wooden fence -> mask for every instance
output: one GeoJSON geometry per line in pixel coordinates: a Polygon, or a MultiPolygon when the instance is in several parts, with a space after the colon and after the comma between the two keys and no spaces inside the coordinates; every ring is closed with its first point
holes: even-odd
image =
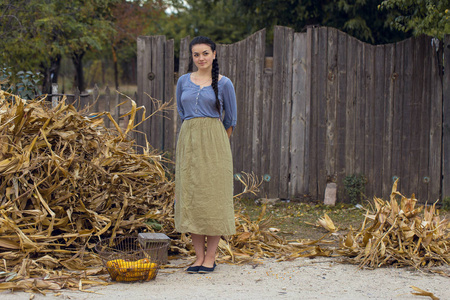
{"type": "MultiPolygon", "coordinates": [[[[73,94],[62,94],[58,92],[58,85],[53,83],[52,90],[52,94],[45,95],[50,102],[51,100],[53,108],[55,106],[65,97],[67,103],[71,104],[79,110],[83,110],[87,113],[96,113],[104,111],[110,112],[112,117],[121,128],[126,128],[128,121],[128,116],[120,117],[123,113],[130,111],[131,105],[128,101],[128,96],[124,95],[120,91],[112,90],[107,85],[103,91],[97,85],[88,93],[82,93],[76,88],[73,94]],[[127,102],[120,106],[119,104],[123,102],[127,102]]],[[[105,126],[109,128],[113,126],[111,123],[109,118],[105,116],[104,119],[105,126]]],[[[130,97],[132,99],[137,99],[137,93],[134,97],[130,97]]]]}
{"type": "MultiPolygon", "coordinates": [[[[241,171],[252,172],[266,179],[261,196],[285,198],[298,198],[305,194],[322,200],[327,182],[337,182],[339,199],[344,199],[343,179],[348,175],[359,174],[367,177],[366,196],[388,197],[394,180],[400,178],[399,190],[408,196],[414,193],[421,202],[434,201],[442,196],[450,196],[450,141],[450,72],[443,73],[443,62],[450,71],[449,37],[439,44],[425,36],[410,39],[394,44],[374,46],[362,42],[333,28],[310,28],[304,33],[295,33],[291,28],[275,27],[274,34],[273,67],[265,66],[265,30],[260,31],[242,41],[228,45],[219,45],[217,50],[221,74],[230,78],[235,86],[238,104],[238,117],[237,126],[231,140],[235,174],[241,171]]],[[[178,76],[174,76],[174,41],[161,36],[138,37],[138,104],[146,106],[150,113],[154,108],[148,95],[164,102],[174,100],[174,84],[179,76],[189,71],[188,37],[181,40],[178,76]]],[[[172,111],[143,125],[141,130],[146,133],[151,145],[173,154],[179,122],[177,114],[172,111]]]]}

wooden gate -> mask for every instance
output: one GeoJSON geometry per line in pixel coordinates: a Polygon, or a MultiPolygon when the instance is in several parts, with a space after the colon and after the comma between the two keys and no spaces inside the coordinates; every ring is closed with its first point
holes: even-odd
{"type": "MultiPolygon", "coordinates": [[[[425,36],[410,39],[394,44],[375,46],[363,43],[344,33],[332,28],[309,28],[306,32],[296,33],[290,28],[276,27],[274,33],[273,66],[265,65],[265,30],[260,31],[242,41],[228,45],[219,45],[217,50],[221,74],[230,78],[235,86],[238,104],[238,122],[231,141],[234,158],[234,172],[252,172],[266,179],[261,196],[285,198],[298,198],[305,194],[322,200],[327,182],[334,181],[338,184],[340,200],[345,198],[343,179],[348,175],[359,174],[367,177],[366,196],[388,197],[394,180],[400,178],[400,191],[408,195],[415,193],[420,202],[434,201],[442,195],[450,196],[449,162],[449,94],[450,76],[443,73],[442,50],[449,57],[449,38],[445,40],[444,46],[425,36]]],[[[169,101],[174,96],[173,40],[166,41],[164,36],[138,38],[138,103],[152,109],[146,93],[162,101],[169,101]]],[[[164,117],[154,118],[141,128],[147,134],[151,145],[173,154],[179,120],[173,112],[164,117]]],[[[188,43],[190,39],[186,37],[180,44],[179,76],[189,71],[188,43]]],[[[447,69],[450,60],[446,58],[447,69]]]]}

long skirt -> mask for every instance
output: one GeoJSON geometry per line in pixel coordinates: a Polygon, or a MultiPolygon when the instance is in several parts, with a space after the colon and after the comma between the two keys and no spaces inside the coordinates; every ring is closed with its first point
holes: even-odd
{"type": "Polygon", "coordinates": [[[179,133],[176,151],[175,196],[175,227],[178,232],[212,236],[235,234],[235,227],[233,197],[233,171],[231,150],[228,136],[221,121],[215,118],[193,118],[183,122],[179,133]]]}

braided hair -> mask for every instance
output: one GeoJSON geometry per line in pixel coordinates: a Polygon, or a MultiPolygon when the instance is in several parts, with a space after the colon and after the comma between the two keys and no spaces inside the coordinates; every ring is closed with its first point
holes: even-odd
{"type": "MultiPolygon", "coordinates": [[[[217,58],[217,54],[216,52],[216,56],[212,63],[212,67],[211,74],[212,81],[211,85],[214,91],[216,98],[216,107],[220,114],[221,108],[220,110],[221,106],[219,98],[218,87],[219,67],[217,58]]],[[[200,44],[204,44],[209,45],[212,51],[216,51],[216,45],[210,38],[202,36],[197,36],[191,41],[189,47],[191,55],[192,53],[192,47],[195,45],[200,44]]]]}

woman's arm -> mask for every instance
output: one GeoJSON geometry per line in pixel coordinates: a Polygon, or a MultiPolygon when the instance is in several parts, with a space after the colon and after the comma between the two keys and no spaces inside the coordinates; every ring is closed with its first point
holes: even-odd
{"type": "Polygon", "coordinates": [[[183,109],[181,101],[182,87],[181,76],[178,80],[176,90],[176,99],[177,109],[182,122],[183,120],[184,122],[184,109],[183,109]]]}
{"type": "Polygon", "coordinates": [[[233,130],[236,125],[237,117],[237,108],[235,91],[232,82],[228,79],[226,83],[224,84],[222,92],[223,102],[223,107],[225,111],[223,123],[229,137],[233,130]]]}

